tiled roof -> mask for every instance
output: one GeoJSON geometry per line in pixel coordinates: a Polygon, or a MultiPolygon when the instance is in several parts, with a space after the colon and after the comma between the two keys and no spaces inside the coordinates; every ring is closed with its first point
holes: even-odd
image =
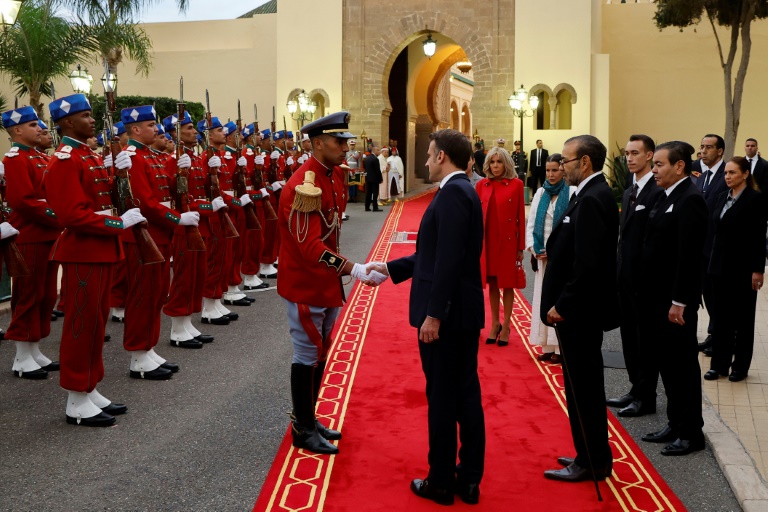
{"type": "Polygon", "coordinates": [[[262,5],[238,17],[241,18],[248,18],[256,16],[254,15],[267,14],[272,14],[277,13],[277,0],[270,0],[262,5]]]}

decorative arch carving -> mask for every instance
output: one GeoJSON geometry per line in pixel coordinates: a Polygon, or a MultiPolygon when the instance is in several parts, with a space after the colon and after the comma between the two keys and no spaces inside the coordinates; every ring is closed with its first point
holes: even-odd
{"type": "Polygon", "coordinates": [[[551,88],[545,84],[539,83],[530,88],[529,92],[529,96],[537,95],[541,92],[545,92],[549,97],[553,97],[553,92],[551,88]]]}
{"type": "Polygon", "coordinates": [[[577,94],[574,88],[570,84],[562,83],[557,85],[554,89],[552,94],[556,97],[561,91],[565,90],[569,92],[571,97],[571,104],[575,104],[577,101],[577,94]]]}
{"type": "Polygon", "coordinates": [[[286,103],[291,100],[303,91],[303,89],[299,88],[294,88],[289,94],[286,100],[286,103]]]}
{"type": "Polygon", "coordinates": [[[434,78],[430,84],[427,93],[428,97],[434,98],[434,102],[428,102],[428,113],[435,124],[439,123],[441,120],[438,114],[439,108],[438,98],[436,91],[439,87],[452,66],[459,61],[467,59],[466,53],[460,48],[449,56],[441,63],[436,72],[434,78]]]}
{"type": "Polygon", "coordinates": [[[307,93],[311,99],[317,95],[323,96],[325,109],[329,109],[331,104],[330,102],[330,98],[328,94],[323,88],[317,88],[307,93]]]}

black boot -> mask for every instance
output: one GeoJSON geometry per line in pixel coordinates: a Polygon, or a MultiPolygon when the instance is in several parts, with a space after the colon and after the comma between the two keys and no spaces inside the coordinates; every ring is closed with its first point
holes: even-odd
{"type": "Polygon", "coordinates": [[[292,425],[293,446],[316,453],[331,454],[338,454],[338,448],[321,436],[316,426],[313,389],[314,374],[315,368],[311,366],[296,364],[291,365],[291,390],[294,414],[295,418],[292,425]]]}
{"type": "MultiPolygon", "coordinates": [[[[326,363],[325,361],[321,362],[318,362],[314,372],[313,383],[313,390],[314,406],[316,406],[318,400],[326,363]]],[[[338,431],[330,429],[323,425],[317,418],[315,421],[316,427],[322,437],[328,440],[339,440],[342,438],[342,434],[338,431]]]]}

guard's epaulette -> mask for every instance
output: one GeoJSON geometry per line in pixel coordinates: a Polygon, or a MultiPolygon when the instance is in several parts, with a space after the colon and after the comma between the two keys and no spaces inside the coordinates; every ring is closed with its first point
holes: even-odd
{"type": "MultiPolygon", "coordinates": [[[[54,156],[61,160],[68,159],[72,157],[71,153],[60,151],[56,151],[58,152],[54,152],[54,156]]],[[[63,147],[62,150],[64,149],[63,147]]]]}
{"type": "Polygon", "coordinates": [[[224,155],[224,158],[228,159],[232,159],[233,158],[231,152],[227,151],[226,151],[224,155]]]}
{"type": "Polygon", "coordinates": [[[246,152],[247,156],[248,154],[249,156],[254,154],[253,150],[251,148],[247,148],[246,152]]]}
{"type": "Polygon", "coordinates": [[[314,184],[315,180],[315,174],[312,170],[305,173],[303,184],[295,186],[295,196],[292,205],[292,210],[304,213],[309,213],[315,211],[321,210],[322,204],[322,190],[314,184]]]}
{"type": "Polygon", "coordinates": [[[5,156],[11,158],[17,156],[18,156],[19,147],[15,146],[14,146],[10,148],[10,149],[6,154],[5,152],[5,156]]]}
{"type": "Polygon", "coordinates": [[[136,153],[135,153],[137,148],[134,146],[128,145],[125,149],[132,157],[136,155],[136,153]]]}

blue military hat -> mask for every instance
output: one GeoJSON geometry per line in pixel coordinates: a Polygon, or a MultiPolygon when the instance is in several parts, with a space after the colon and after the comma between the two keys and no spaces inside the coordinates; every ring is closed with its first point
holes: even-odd
{"type": "Polygon", "coordinates": [[[173,141],[173,139],[171,135],[168,133],[166,131],[164,135],[167,140],[172,141],[173,141]]]}
{"type": "Polygon", "coordinates": [[[49,104],[49,108],[52,120],[54,123],[65,117],[79,112],[92,110],[91,106],[87,98],[84,94],[75,94],[54,100],[49,104]]]}
{"type": "Polygon", "coordinates": [[[6,129],[20,124],[24,124],[32,121],[39,120],[36,112],[34,108],[30,106],[26,106],[2,113],[2,124],[6,129]]]}
{"type": "Polygon", "coordinates": [[[166,132],[176,131],[176,124],[184,125],[188,124],[193,123],[189,112],[185,111],[184,116],[180,123],[177,123],[178,119],[178,115],[174,114],[163,119],[162,124],[166,132]]]}
{"type": "Polygon", "coordinates": [[[276,140],[280,140],[284,138],[285,136],[285,132],[281,130],[279,131],[274,132],[273,139],[276,140]]]}
{"type": "Polygon", "coordinates": [[[154,106],[150,105],[142,105],[144,106],[139,106],[124,108],[121,112],[121,121],[125,124],[148,121],[156,121],[157,117],[154,106]]]}
{"type": "Polygon", "coordinates": [[[118,136],[126,132],[125,126],[123,122],[118,122],[113,124],[113,134],[114,136],[118,136]]]}
{"type": "Polygon", "coordinates": [[[158,123],[157,126],[158,131],[158,135],[165,135],[166,133],[166,132],[161,123],[158,123]]]}
{"type": "Polygon", "coordinates": [[[41,129],[42,130],[46,130],[50,129],[48,127],[42,120],[38,119],[38,125],[41,129]]]}
{"type": "Polygon", "coordinates": [[[294,133],[292,131],[288,131],[286,134],[286,138],[289,139],[293,139],[294,137],[294,133]]]}
{"type": "Polygon", "coordinates": [[[104,134],[103,132],[99,132],[97,135],[97,143],[99,146],[103,146],[104,144],[104,134]]]}
{"type": "Polygon", "coordinates": [[[268,128],[263,130],[260,133],[262,140],[265,140],[271,137],[272,131],[268,128]]]}
{"type": "Polygon", "coordinates": [[[348,131],[348,126],[350,119],[349,113],[345,111],[340,111],[321,118],[306,125],[302,128],[302,132],[306,134],[311,138],[324,134],[332,135],[332,136],[345,139],[350,139],[356,137],[348,131]]]}
{"type": "Polygon", "coordinates": [[[203,141],[203,139],[202,135],[198,133],[196,136],[197,143],[201,145],[202,145],[203,141]]]}
{"type": "Polygon", "coordinates": [[[231,121],[230,121],[223,125],[223,130],[225,135],[229,135],[237,132],[237,127],[235,122],[231,121]]]}
{"type": "MultiPolygon", "coordinates": [[[[223,126],[218,118],[218,117],[211,117],[211,124],[210,129],[215,129],[223,126]]],[[[204,119],[197,123],[197,128],[199,132],[204,132],[206,129],[206,120],[204,119]]]]}
{"type": "Polygon", "coordinates": [[[252,123],[247,125],[243,128],[241,133],[244,138],[246,138],[254,134],[255,132],[255,125],[256,124],[252,123]]]}

